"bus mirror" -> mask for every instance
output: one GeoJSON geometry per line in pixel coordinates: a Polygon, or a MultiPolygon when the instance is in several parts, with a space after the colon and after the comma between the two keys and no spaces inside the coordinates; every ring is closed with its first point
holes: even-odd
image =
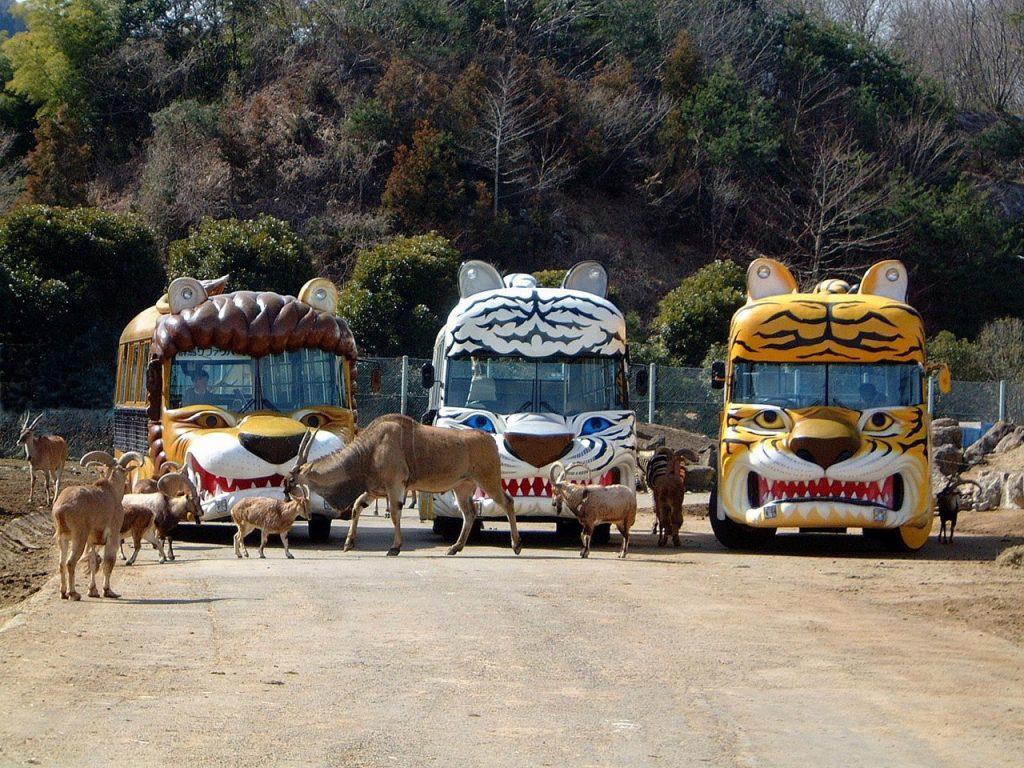
{"type": "Polygon", "coordinates": [[[425,363],[421,369],[421,381],[424,389],[429,389],[435,384],[435,373],[433,363],[425,363]]]}
{"type": "Polygon", "coordinates": [[[382,375],[380,367],[374,367],[371,372],[370,381],[371,394],[379,394],[382,386],[382,375]]]}
{"type": "Polygon", "coordinates": [[[712,389],[720,389],[724,388],[726,376],[726,367],[724,361],[716,361],[712,363],[711,370],[711,378],[710,385],[712,389]]]}
{"type": "Polygon", "coordinates": [[[637,372],[635,378],[635,382],[636,393],[641,396],[647,396],[649,389],[649,375],[646,367],[642,367],[637,372]]]}
{"type": "Polygon", "coordinates": [[[942,394],[950,394],[952,382],[951,379],[951,372],[949,366],[943,362],[938,364],[937,368],[939,389],[942,394]]]}

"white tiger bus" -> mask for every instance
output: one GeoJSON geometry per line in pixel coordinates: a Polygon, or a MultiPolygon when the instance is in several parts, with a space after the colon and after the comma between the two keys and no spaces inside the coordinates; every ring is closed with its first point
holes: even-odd
{"type": "MultiPolygon", "coordinates": [[[[604,485],[621,483],[634,488],[637,467],[635,415],[629,406],[626,330],[622,313],[606,297],[608,280],[606,270],[594,261],[581,262],[569,270],[560,288],[541,288],[531,274],[502,275],[491,265],[477,260],[462,265],[458,276],[460,298],[437,337],[432,362],[423,368],[423,385],[430,388],[427,421],[441,427],[482,430],[493,435],[501,457],[504,489],[514,498],[517,519],[533,522],[552,522],[566,535],[579,530],[570,511],[557,512],[551,500],[550,471],[555,462],[576,466],[574,474],[604,485]]],[[[453,538],[461,530],[462,516],[452,493],[420,495],[420,519],[432,520],[435,533],[453,538]]],[[[504,513],[488,498],[479,498],[480,519],[504,519],[504,513]]]]}
{"type": "MultiPolygon", "coordinates": [[[[125,329],[119,341],[114,414],[114,451],[138,451],[147,458],[134,479],[151,477],[160,472],[166,461],[183,468],[198,490],[205,520],[229,519],[231,507],[244,497],[280,493],[302,437],[310,427],[319,429],[311,456],[323,456],[350,441],[355,433],[354,383],[356,356],[355,342],[344,319],[336,316],[337,288],[322,277],[309,281],[295,297],[269,292],[239,291],[224,293],[227,278],[207,282],[185,277],[174,280],[161,300],[135,317],[125,329]]],[[[325,540],[338,512],[314,494],[308,532],[314,540],[325,540]]]]}

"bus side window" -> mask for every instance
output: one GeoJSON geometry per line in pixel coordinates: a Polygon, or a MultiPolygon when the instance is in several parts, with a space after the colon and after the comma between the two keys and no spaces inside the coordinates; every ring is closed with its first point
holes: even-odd
{"type": "Polygon", "coordinates": [[[137,393],[138,389],[137,385],[139,364],[139,345],[135,343],[130,344],[128,353],[130,362],[128,383],[127,402],[134,403],[138,400],[137,393]]]}
{"type": "Polygon", "coordinates": [[[139,343],[138,353],[139,357],[138,364],[138,378],[136,384],[136,401],[145,402],[147,398],[146,381],[146,371],[148,359],[150,343],[139,343]]]}
{"type": "Polygon", "coordinates": [[[126,400],[127,359],[128,344],[121,344],[119,348],[117,375],[117,403],[123,405],[126,400]]]}

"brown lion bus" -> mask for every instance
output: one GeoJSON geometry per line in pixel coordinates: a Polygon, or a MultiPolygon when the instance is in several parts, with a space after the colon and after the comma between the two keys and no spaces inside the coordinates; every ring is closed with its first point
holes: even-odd
{"type": "MultiPolygon", "coordinates": [[[[131,450],[143,453],[147,459],[135,479],[156,475],[166,461],[182,467],[199,491],[205,520],[228,519],[233,504],[250,495],[281,495],[284,476],[293,464],[302,435],[310,428],[319,428],[310,456],[316,458],[341,447],[354,437],[356,421],[354,390],[357,348],[347,322],[336,314],[337,290],[331,281],[319,277],[306,283],[295,298],[270,292],[226,291],[227,277],[208,282],[185,277],[174,280],[165,295],[153,306],[138,314],[122,332],[118,350],[114,416],[114,447],[118,454],[131,450]]],[[[337,511],[315,494],[309,529],[312,538],[325,541],[337,511]]]]}

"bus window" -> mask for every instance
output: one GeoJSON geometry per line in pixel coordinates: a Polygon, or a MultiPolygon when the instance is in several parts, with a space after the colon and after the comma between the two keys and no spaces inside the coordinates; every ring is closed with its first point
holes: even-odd
{"type": "Polygon", "coordinates": [[[137,395],[138,389],[137,385],[139,362],[139,352],[137,343],[131,343],[128,348],[129,372],[127,387],[126,401],[130,403],[135,403],[138,399],[137,395]]]}
{"type": "Polygon", "coordinates": [[[128,376],[128,354],[129,344],[122,344],[119,348],[119,356],[117,372],[117,400],[118,404],[124,404],[126,401],[126,384],[128,376]]]}
{"type": "Polygon", "coordinates": [[[216,349],[197,349],[177,356],[172,363],[169,393],[169,408],[176,408],[192,405],[210,405],[238,412],[255,410],[256,394],[253,359],[249,356],[216,349]]]}
{"type": "Polygon", "coordinates": [[[147,367],[150,343],[138,344],[138,374],[136,384],[136,401],[144,401],[147,399],[146,376],[146,369],[147,367]]]}

